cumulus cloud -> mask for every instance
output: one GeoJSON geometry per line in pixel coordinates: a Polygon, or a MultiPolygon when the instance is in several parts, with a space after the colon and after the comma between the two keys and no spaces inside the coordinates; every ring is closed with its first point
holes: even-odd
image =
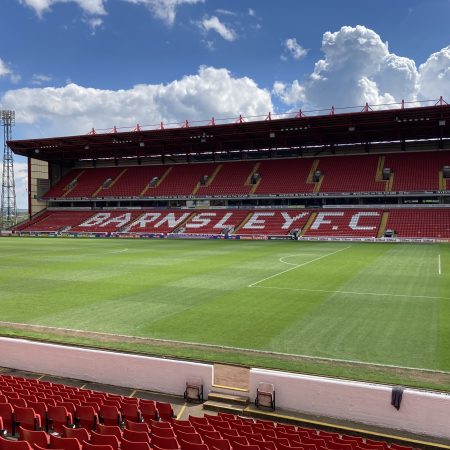
{"type": "Polygon", "coordinates": [[[21,4],[25,5],[33,9],[40,18],[45,12],[50,10],[52,6],[58,3],[75,3],[86,13],[90,15],[106,15],[105,4],[105,0],[19,0],[21,4]]]}
{"type": "Polygon", "coordinates": [[[435,99],[442,95],[449,101],[450,97],[450,45],[435,53],[434,53],[419,67],[420,81],[420,97],[424,99],[435,99]]]}
{"type": "Polygon", "coordinates": [[[305,102],[316,107],[361,105],[367,102],[374,104],[388,103],[404,99],[414,101],[419,96],[421,87],[419,74],[414,61],[406,57],[402,57],[390,52],[388,46],[376,32],[363,26],[359,25],[355,27],[345,26],[338,31],[324,33],[321,47],[324,57],[316,62],[312,73],[303,81],[295,80],[291,86],[287,86],[278,93],[280,100],[289,105],[305,102]],[[298,95],[299,87],[303,87],[303,96],[298,95]]]}
{"type": "Polygon", "coordinates": [[[285,40],[283,44],[284,48],[284,54],[280,57],[284,60],[286,60],[288,56],[290,56],[294,59],[297,60],[301,59],[307,55],[308,51],[308,50],[304,48],[297,42],[296,38],[289,38],[285,40]]]}
{"type": "Polygon", "coordinates": [[[73,83],[62,87],[26,88],[7,91],[0,99],[0,106],[16,110],[16,123],[21,124],[28,124],[29,133],[44,135],[84,134],[92,128],[110,128],[114,125],[129,126],[138,123],[142,125],[163,122],[180,122],[184,119],[193,120],[204,120],[211,116],[222,117],[233,117],[241,113],[246,116],[261,115],[273,110],[271,95],[268,90],[259,88],[253,80],[247,77],[236,78],[226,69],[219,69],[211,67],[201,67],[197,74],[187,76],[167,84],[137,85],[127,90],[107,90],[88,88],[73,83]]]}
{"type": "Polygon", "coordinates": [[[206,17],[196,24],[206,33],[213,31],[220,35],[224,40],[230,41],[234,41],[237,37],[236,32],[232,28],[227,26],[223,23],[220,20],[217,16],[213,16],[209,17],[206,17]]]}
{"type": "Polygon", "coordinates": [[[143,5],[147,7],[155,17],[163,21],[168,25],[172,25],[174,23],[176,16],[176,11],[179,6],[186,5],[191,5],[199,3],[202,3],[206,0],[123,0],[129,3],[143,5]]]}
{"type": "Polygon", "coordinates": [[[280,82],[275,82],[273,88],[273,94],[281,99],[283,103],[284,103],[290,106],[298,105],[304,103],[306,99],[305,96],[305,88],[299,84],[300,83],[296,80],[291,84],[287,84],[280,82]]]}

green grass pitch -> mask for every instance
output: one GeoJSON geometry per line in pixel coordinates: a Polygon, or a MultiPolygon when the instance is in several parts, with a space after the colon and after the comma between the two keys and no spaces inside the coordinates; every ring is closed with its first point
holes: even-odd
{"type": "MultiPolygon", "coordinates": [[[[278,353],[326,358],[348,361],[450,372],[450,246],[443,244],[391,244],[273,241],[105,240],[32,238],[0,238],[0,321],[32,324],[215,345],[276,352],[251,356],[238,351],[219,354],[212,346],[209,352],[174,347],[173,351],[131,344],[113,347],[211,360],[217,360],[383,381],[398,381],[400,375],[380,373],[368,366],[351,365],[343,367],[330,361],[318,365],[312,360],[282,358],[278,353]]],[[[411,384],[438,386],[432,381],[411,380],[411,384]]],[[[5,325],[0,329],[4,335],[19,334],[5,325]]],[[[36,334],[22,330],[19,335],[32,337],[36,334]]]]}

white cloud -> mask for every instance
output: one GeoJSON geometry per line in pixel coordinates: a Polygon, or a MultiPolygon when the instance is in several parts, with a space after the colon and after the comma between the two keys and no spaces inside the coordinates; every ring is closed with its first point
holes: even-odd
{"type": "Polygon", "coordinates": [[[419,94],[422,99],[436,99],[442,95],[449,103],[450,99],[450,45],[431,55],[426,62],[419,66],[419,72],[420,76],[419,81],[420,85],[419,94]]]}
{"type": "MultiPolygon", "coordinates": [[[[16,200],[17,208],[22,209],[26,209],[28,202],[27,192],[28,184],[28,168],[26,162],[17,162],[17,160],[14,164],[14,178],[15,184],[16,200]]],[[[0,160],[0,177],[3,172],[3,164],[0,160]]]]}
{"type": "Polygon", "coordinates": [[[234,12],[233,11],[219,8],[220,9],[216,9],[216,13],[219,14],[231,16],[235,16],[238,15],[234,12]]]}
{"type": "Polygon", "coordinates": [[[282,102],[290,106],[302,104],[305,100],[305,88],[299,84],[299,83],[296,79],[292,84],[288,85],[284,83],[280,82],[275,82],[273,87],[273,91],[274,95],[280,98],[282,102]]]}
{"type": "Polygon", "coordinates": [[[207,33],[212,30],[219,34],[222,38],[228,41],[234,41],[237,37],[236,33],[231,27],[227,27],[224,23],[223,24],[217,16],[212,16],[210,17],[206,17],[201,21],[197,23],[200,29],[201,29],[207,33]]]}
{"type": "Polygon", "coordinates": [[[31,85],[32,84],[38,86],[43,85],[41,84],[48,83],[52,79],[51,77],[43,74],[34,74],[32,77],[31,85]]]}
{"type": "Polygon", "coordinates": [[[86,14],[93,15],[106,15],[105,4],[105,0],[19,0],[21,4],[23,4],[33,9],[40,18],[45,12],[51,9],[52,6],[58,3],[76,3],[86,14]]]}
{"type": "Polygon", "coordinates": [[[11,70],[10,69],[4,61],[0,58],[0,77],[2,77],[7,76],[11,74],[11,70]]]}
{"type": "MultiPolygon", "coordinates": [[[[390,53],[388,46],[377,33],[363,26],[350,27],[346,25],[336,32],[325,32],[322,41],[322,50],[325,56],[316,62],[312,73],[303,81],[295,80],[290,87],[285,85],[282,90],[273,90],[283,103],[300,106],[305,103],[314,107],[345,106],[362,105],[366,102],[374,104],[388,103],[404,99],[414,101],[417,97],[420,89],[419,82],[419,73],[413,60],[390,53]],[[302,87],[302,95],[298,95],[302,87]]],[[[441,62],[446,59],[441,57],[441,62]]]]}
{"type": "MultiPolygon", "coordinates": [[[[22,4],[27,6],[34,10],[40,18],[43,14],[51,10],[52,6],[59,3],[76,3],[90,19],[84,21],[94,30],[104,22],[97,16],[103,16],[107,14],[106,7],[107,0],[17,0],[22,4]],[[94,16],[93,19],[88,16],[94,16]]],[[[177,7],[184,5],[190,5],[204,2],[206,0],[121,0],[132,4],[142,5],[148,8],[154,17],[163,21],[168,25],[172,25],[175,20],[177,7]]]]}
{"type": "Polygon", "coordinates": [[[184,120],[203,120],[212,116],[219,117],[234,117],[241,113],[246,116],[262,115],[273,110],[270,92],[257,86],[253,80],[247,77],[236,78],[226,69],[219,69],[211,67],[201,67],[197,74],[184,77],[166,84],[148,85],[141,84],[127,90],[107,90],[88,88],[74,84],[69,84],[63,87],[25,88],[7,91],[0,99],[0,106],[16,110],[16,123],[21,124],[28,124],[28,133],[40,136],[75,134],[84,134],[92,128],[110,128],[115,125],[121,126],[156,124],[160,122],[180,122],[184,120]]]}
{"type": "Polygon", "coordinates": [[[308,50],[304,48],[297,42],[296,38],[289,38],[285,40],[284,45],[285,54],[282,55],[282,59],[286,60],[287,58],[286,54],[291,56],[293,59],[297,60],[301,59],[307,55],[308,51],[308,50]]]}
{"type": "Polygon", "coordinates": [[[254,17],[256,14],[255,10],[251,8],[249,8],[248,11],[248,15],[254,17]]]}
{"type": "Polygon", "coordinates": [[[140,4],[146,6],[151,12],[155,17],[163,21],[168,25],[172,25],[174,23],[176,16],[176,11],[179,6],[186,5],[191,5],[199,3],[202,3],[206,0],[122,0],[129,3],[136,4],[140,4]]]}
{"type": "Polygon", "coordinates": [[[12,83],[18,83],[22,77],[18,74],[14,73],[7,63],[5,62],[0,58],[0,78],[4,77],[8,77],[12,83]]]}

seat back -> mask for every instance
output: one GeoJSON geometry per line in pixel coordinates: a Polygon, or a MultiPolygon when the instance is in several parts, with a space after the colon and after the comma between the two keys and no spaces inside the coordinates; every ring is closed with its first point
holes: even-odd
{"type": "Polygon", "coordinates": [[[123,436],[121,428],[118,426],[109,426],[101,424],[98,424],[97,430],[99,434],[106,435],[113,435],[120,441],[121,441],[123,436]]]}
{"type": "Polygon", "coordinates": [[[39,416],[35,414],[34,410],[32,408],[22,407],[14,407],[14,417],[15,425],[30,430],[37,430],[41,428],[41,424],[39,416]]]}
{"type": "Polygon", "coordinates": [[[72,416],[67,410],[64,406],[48,406],[47,416],[49,424],[49,428],[59,433],[63,434],[63,426],[69,426],[73,424],[72,416]]]}
{"type": "Polygon", "coordinates": [[[121,450],[151,450],[153,446],[151,448],[150,445],[146,442],[135,442],[129,441],[125,439],[122,439],[121,446],[121,450]]]}
{"type": "Polygon", "coordinates": [[[75,438],[68,438],[58,437],[52,434],[50,436],[50,447],[51,449],[74,450],[82,450],[80,442],[75,438]]]}
{"type": "Polygon", "coordinates": [[[146,442],[150,443],[150,437],[148,433],[147,432],[137,431],[133,431],[126,428],[123,431],[123,438],[129,441],[134,442],[146,442]]]}
{"type": "Polygon", "coordinates": [[[90,440],[90,435],[87,429],[85,428],[75,428],[64,426],[63,427],[63,437],[68,438],[74,438],[78,439],[79,442],[88,441],[90,440]]]}
{"type": "Polygon", "coordinates": [[[14,432],[14,424],[13,415],[14,409],[11,404],[7,403],[0,403],[0,417],[2,417],[3,421],[3,425],[9,434],[13,434],[14,432]]]}
{"type": "Polygon", "coordinates": [[[33,450],[30,444],[26,441],[18,441],[8,440],[1,437],[0,438],[0,450],[33,450]]]}
{"type": "Polygon", "coordinates": [[[95,445],[110,445],[113,449],[114,450],[119,450],[120,444],[120,442],[118,438],[114,435],[106,435],[100,434],[92,430],[91,435],[91,443],[95,445]]]}
{"type": "Polygon", "coordinates": [[[20,440],[27,441],[32,446],[36,444],[45,448],[47,448],[49,444],[50,440],[50,436],[44,431],[36,431],[28,430],[22,427],[19,427],[19,436],[20,440]]]}
{"type": "Polygon", "coordinates": [[[100,410],[99,412],[100,416],[100,420],[103,424],[108,425],[115,425],[120,426],[121,422],[121,416],[120,412],[116,406],[108,405],[104,404],[100,406],[100,410]]]}

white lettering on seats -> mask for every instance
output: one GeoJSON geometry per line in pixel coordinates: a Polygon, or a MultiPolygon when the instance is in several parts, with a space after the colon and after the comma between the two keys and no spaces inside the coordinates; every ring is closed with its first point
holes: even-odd
{"type": "Polygon", "coordinates": [[[186,228],[201,228],[207,225],[211,222],[211,218],[216,216],[216,213],[210,212],[204,212],[206,213],[201,213],[194,216],[189,223],[186,224],[186,228]]]}
{"type": "Polygon", "coordinates": [[[332,224],[331,220],[327,220],[326,218],[327,216],[334,217],[340,217],[344,216],[344,212],[319,212],[314,222],[311,226],[310,229],[317,230],[321,225],[326,224],[332,224]]]}
{"type": "Polygon", "coordinates": [[[161,213],[157,212],[153,212],[149,213],[144,214],[134,222],[130,225],[130,229],[136,226],[139,226],[139,228],[146,228],[147,224],[154,222],[157,219],[161,216],[161,213]]]}
{"type": "Polygon", "coordinates": [[[226,225],[227,220],[231,217],[233,213],[231,212],[227,212],[223,217],[213,228],[220,229],[222,229],[228,226],[230,225],[226,225]]]}
{"type": "Polygon", "coordinates": [[[170,228],[174,228],[184,221],[191,213],[188,212],[183,214],[177,219],[176,220],[175,213],[171,213],[167,214],[168,215],[164,217],[157,223],[156,223],[154,227],[157,228],[167,222],[168,227],[170,228]]]}
{"type": "Polygon", "coordinates": [[[78,226],[80,227],[92,227],[100,224],[111,217],[111,213],[98,213],[91,217],[78,226]]]}
{"type": "Polygon", "coordinates": [[[125,213],[121,215],[110,219],[100,225],[100,227],[105,227],[111,224],[117,224],[115,228],[120,228],[126,224],[131,220],[131,213],[125,213]]]}
{"type": "Polygon", "coordinates": [[[285,222],[281,228],[284,230],[289,229],[294,222],[301,218],[309,215],[309,212],[303,212],[291,218],[287,212],[280,212],[283,217],[285,222]]]}
{"type": "Polygon", "coordinates": [[[360,212],[355,214],[354,214],[351,219],[349,224],[349,228],[353,230],[373,230],[377,228],[377,226],[359,226],[358,223],[361,217],[379,217],[380,214],[377,212],[360,212]]]}
{"type": "Polygon", "coordinates": [[[253,215],[242,228],[245,229],[264,229],[266,225],[266,220],[262,219],[258,219],[261,217],[273,217],[275,214],[275,212],[258,212],[253,214],[253,215]]]}

